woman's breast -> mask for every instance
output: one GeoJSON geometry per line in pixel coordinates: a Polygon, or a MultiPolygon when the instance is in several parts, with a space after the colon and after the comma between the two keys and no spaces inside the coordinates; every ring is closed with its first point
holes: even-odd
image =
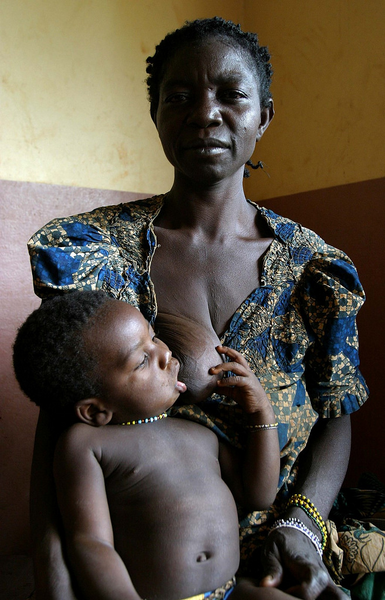
{"type": "Polygon", "coordinates": [[[221,355],[215,350],[221,341],[211,326],[205,327],[193,320],[185,317],[159,312],[156,319],[155,326],[157,335],[167,344],[181,364],[181,368],[179,377],[187,386],[187,391],[182,398],[185,403],[198,402],[208,397],[216,389],[217,376],[209,375],[209,369],[222,361],[221,355]]]}

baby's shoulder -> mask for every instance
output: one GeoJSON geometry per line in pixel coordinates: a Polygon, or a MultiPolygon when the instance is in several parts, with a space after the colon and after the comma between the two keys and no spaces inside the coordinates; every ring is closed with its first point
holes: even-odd
{"type": "Polygon", "coordinates": [[[66,451],[83,450],[88,447],[95,445],[95,447],[101,438],[101,430],[104,428],[98,427],[93,427],[84,423],[74,423],[60,435],[57,446],[61,450],[66,451]]]}

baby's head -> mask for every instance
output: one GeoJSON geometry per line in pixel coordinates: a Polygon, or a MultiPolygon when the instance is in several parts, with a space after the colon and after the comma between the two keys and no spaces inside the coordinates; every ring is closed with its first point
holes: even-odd
{"type": "Polygon", "coordinates": [[[93,425],[124,422],[157,416],[171,406],[185,387],[177,378],[179,363],[172,357],[168,347],[156,338],[151,327],[138,310],[131,305],[111,298],[101,291],[79,291],[56,297],[47,301],[30,315],[20,329],[14,343],[14,369],[21,388],[31,400],[54,415],[80,420],[93,425]]]}

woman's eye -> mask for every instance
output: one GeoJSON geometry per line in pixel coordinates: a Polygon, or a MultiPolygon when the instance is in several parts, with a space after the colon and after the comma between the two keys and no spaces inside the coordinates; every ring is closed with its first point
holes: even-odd
{"type": "Polygon", "coordinates": [[[179,103],[185,101],[187,98],[187,94],[183,93],[175,93],[170,95],[165,99],[166,104],[167,103],[179,103]]]}
{"type": "Polygon", "coordinates": [[[226,98],[231,100],[242,99],[246,97],[246,95],[242,92],[238,90],[228,90],[222,95],[226,98]]]}

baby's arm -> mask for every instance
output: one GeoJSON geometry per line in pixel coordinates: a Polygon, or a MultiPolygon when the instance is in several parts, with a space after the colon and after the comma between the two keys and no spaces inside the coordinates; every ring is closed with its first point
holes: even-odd
{"type": "Polygon", "coordinates": [[[89,431],[95,433],[95,429],[87,425],[77,424],[60,438],[55,454],[54,469],[59,506],[63,520],[66,543],[70,563],[75,574],[77,582],[85,599],[96,600],[140,600],[124,564],[114,548],[113,534],[102,469],[89,442],[89,431]]]}
{"type": "Polygon", "coordinates": [[[258,379],[251,370],[243,356],[235,350],[224,346],[218,346],[216,351],[227,356],[230,362],[222,363],[210,370],[214,375],[231,371],[232,375],[218,381],[217,385],[222,393],[234,400],[242,407],[245,414],[245,426],[247,434],[246,451],[237,458],[230,445],[221,444],[220,457],[222,476],[232,491],[236,500],[244,506],[257,510],[265,509],[271,506],[276,496],[280,467],[280,456],[277,428],[260,428],[259,425],[273,425],[276,421],[274,411],[258,379]]]}

